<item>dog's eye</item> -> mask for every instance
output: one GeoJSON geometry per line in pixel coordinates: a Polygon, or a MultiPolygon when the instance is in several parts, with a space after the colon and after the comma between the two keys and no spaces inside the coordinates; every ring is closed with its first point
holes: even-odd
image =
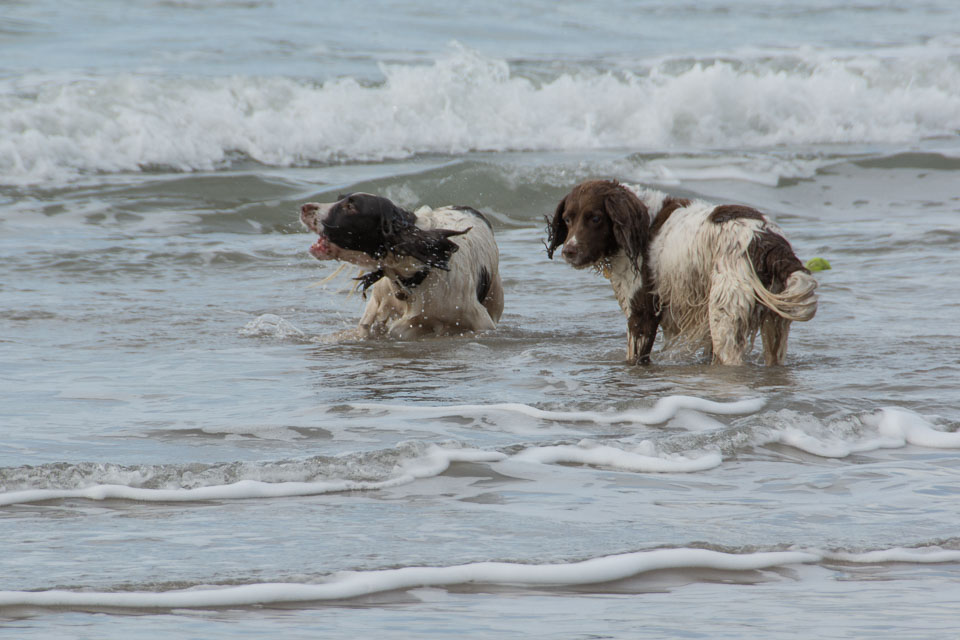
{"type": "Polygon", "coordinates": [[[565,224],[569,227],[571,224],[570,216],[567,215],[562,217],[564,224],[565,224]]]}
{"type": "Polygon", "coordinates": [[[595,214],[595,215],[591,217],[590,222],[595,225],[600,223],[601,221],[601,217],[599,214],[595,214]]]}

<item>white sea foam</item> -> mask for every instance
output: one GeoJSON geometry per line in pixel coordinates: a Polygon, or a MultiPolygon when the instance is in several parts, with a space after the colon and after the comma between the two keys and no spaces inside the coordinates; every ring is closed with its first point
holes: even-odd
{"type": "Polygon", "coordinates": [[[836,551],[822,553],[824,560],[828,560],[859,564],[911,563],[917,564],[954,563],[960,562],[960,550],[944,549],[893,548],[856,553],[836,551]]]}
{"type": "Polygon", "coordinates": [[[617,412],[581,411],[562,411],[546,410],[520,403],[496,403],[485,405],[454,405],[440,406],[396,405],[365,403],[353,403],[338,406],[356,410],[385,411],[392,413],[412,413],[424,416],[481,416],[493,413],[513,413],[541,420],[572,422],[579,421],[603,424],[635,423],[649,425],[664,423],[673,418],[682,410],[691,410],[724,415],[738,415],[754,413],[765,405],[764,399],[755,398],[729,402],[720,402],[689,396],[676,395],[658,399],[652,408],[617,412]]]}
{"type": "Polygon", "coordinates": [[[441,475],[455,462],[500,462],[508,460],[524,463],[584,465],[635,473],[694,473],[720,467],[725,454],[777,442],[819,457],[840,458],[884,448],[901,448],[908,445],[941,448],[960,448],[960,433],[942,431],[918,414],[896,407],[830,422],[786,410],[756,416],[758,424],[729,426],[693,413],[693,409],[728,415],[757,412],[763,405],[761,398],[723,403],[680,395],[660,399],[652,409],[615,412],[547,411],[521,404],[455,405],[441,407],[365,404],[346,405],[352,410],[370,410],[426,416],[481,416],[507,411],[551,421],[592,422],[598,424],[660,424],[679,415],[687,418],[674,420],[664,435],[638,440],[629,435],[600,442],[585,438],[574,444],[530,444],[510,447],[508,452],[412,442],[388,450],[346,457],[272,463],[217,465],[208,468],[128,467],[90,464],[49,475],[44,469],[5,470],[0,480],[9,489],[0,495],[0,506],[59,499],[120,500],[163,502],[272,498],[316,495],[334,492],[379,490],[441,475]]]}
{"type": "MultiPolygon", "coordinates": [[[[688,414],[684,420],[677,420],[673,426],[691,425],[690,431],[707,434],[701,450],[672,453],[663,450],[655,443],[646,439],[635,445],[627,441],[601,445],[585,439],[576,445],[530,447],[512,456],[514,460],[552,464],[579,464],[609,468],[630,472],[694,472],[707,470],[722,465],[723,457],[720,451],[729,442],[738,442],[737,448],[775,443],[784,444],[816,456],[828,458],[844,458],[854,454],[909,445],[936,448],[960,448],[960,433],[946,432],[937,429],[922,416],[901,408],[885,408],[876,412],[849,418],[833,423],[824,423],[812,416],[784,410],[773,415],[774,426],[756,426],[744,440],[735,433],[725,437],[727,426],[695,413],[688,414]],[[711,438],[708,428],[712,423],[717,438],[711,438]]],[[[585,415],[591,412],[576,412],[576,419],[615,423],[624,422],[620,418],[631,413],[585,415]]],[[[666,398],[677,411],[694,408],[694,404],[686,404],[686,397],[666,398]]],[[[730,402],[730,408],[744,409],[748,406],[730,402]]],[[[731,415],[740,411],[726,411],[731,415]]]]}
{"type": "Polygon", "coordinates": [[[869,426],[875,426],[882,437],[890,439],[901,446],[905,443],[931,448],[960,448],[960,433],[954,432],[945,432],[937,430],[925,419],[916,413],[897,407],[887,407],[877,413],[867,417],[865,421],[869,426]]]}
{"type": "Polygon", "coordinates": [[[226,587],[203,586],[169,591],[128,591],[106,592],[55,590],[41,591],[0,591],[0,607],[47,607],[143,609],[195,609],[341,600],[391,591],[428,587],[447,587],[472,584],[523,587],[591,585],[632,578],[658,570],[708,569],[726,571],[751,571],[830,561],[853,563],[960,563],[960,551],[937,549],[894,549],[855,553],[796,550],[734,554],[704,549],[678,548],[637,552],[594,558],[578,562],[547,564],[528,564],[501,562],[482,562],[442,567],[406,567],[376,571],[336,573],[320,583],[263,583],[226,587]]]}
{"type": "Polygon", "coordinates": [[[310,496],[335,492],[382,489],[409,483],[421,478],[433,477],[442,473],[454,462],[493,462],[505,459],[505,454],[480,450],[429,446],[422,455],[403,459],[396,465],[389,477],[367,481],[343,479],[307,482],[294,481],[274,482],[246,479],[231,483],[189,488],[147,488],[117,484],[99,484],[83,487],[55,489],[30,489],[0,493],[0,506],[60,499],[77,499],[102,500],[115,499],[152,502],[177,502],[310,496]]]}
{"type": "Polygon", "coordinates": [[[382,65],[383,83],[371,86],[346,77],[321,82],[281,77],[177,77],[140,74],[12,77],[0,80],[0,180],[9,183],[54,182],[89,172],[128,172],[158,165],[184,171],[216,169],[241,156],[270,165],[289,166],[314,162],[375,161],[424,153],[460,153],[471,151],[704,148],[743,149],[787,145],[917,141],[930,136],[953,136],[960,127],[960,65],[935,44],[896,55],[803,50],[767,57],[689,61],[655,60],[615,72],[585,70],[535,81],[518,74],[506,61],[487,58],[459,46],[430,65],[382,65]]]}
{"type": "Polygon", "coordinates": [[[717,452],[707,452],[695,457],[676,454],[664,454],[656,455],[655,452],[642,453],[611,446],[603,446],[587,441],[583,441],[576,446],[566,445],[539,447],[531,447],[513,456],[512,460],[537,462],[548,464],[564,463],[569,464],[580,464],[613,468],[620,470],[638,472],[689,472],[702,471],[719,466],[722,462],[722,456],[717,452]]]}
{"type": "Polygon", "coordinates": [[[859,417],[853,422],[860,428],[853,432],[848,429],[831,429],[832,425],[825,425],[811,417],[799,418],[790,411],[787,418],[792,424],[769,432],[766,436],[770,442],[780,442],[820,457],[843,458],[853,454],[888,448],[901,448],[909,444],[929,448],[960,448],[960,433],[942,431],[935,428],[933,424],[918,414],[902,408],[889,407],[859,417]]]}

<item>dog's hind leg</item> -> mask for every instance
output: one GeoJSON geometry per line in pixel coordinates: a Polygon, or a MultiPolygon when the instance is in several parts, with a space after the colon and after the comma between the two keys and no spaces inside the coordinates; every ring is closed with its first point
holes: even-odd
{"type": "Polygon", "coordinates": [[[761,315],[761,332],[764,354],[765,365],[778,365],[783,364],[786,355],[788,338],[791,321],[784,318],[764,308],[761,315]]]}
{"type": "Polygon", "coordinates": [[[481,268],[481,276],[485,275],[487,283],[482,276],[478,285],[477,297],[479,302],[485,309],[489,317],[494,323],[498,322],[502,314],[504,303],[504,293],[501,278],[498,272],[495,272],[491,279],[486,268],[481,268]]]}
{"type": "Polygon", "coordinates": [[[751,318],[754,307],[753,291],[746,273],[742,273],[743,265],[726,268],[719,264],[712,275],[708,301],[708,316],[714,363],[726,365],[740,365],[750,342],[752,330],[751,318]]]}

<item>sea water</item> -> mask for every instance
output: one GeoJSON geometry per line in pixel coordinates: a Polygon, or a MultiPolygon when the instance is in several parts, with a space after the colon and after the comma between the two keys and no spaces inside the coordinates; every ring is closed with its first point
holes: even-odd
{"type": "Polygon", "coordinates": [[[960,434],[960,8],[953,3],[703,2],[324,3],[239,1],[39,2],[5,4],[0,12],[0,520],[0,631],[13,637],[610,637],[953,637],[960,594],[960,434]],[[700,356],[655,349],[649,367],[626,364],[625,322],[606,280],[546,258],[544,220],[575,182],[598,176],[763,210],[785,230],[800,258],[825,257],[834,269],[817,273],[821,306],[813,322],[793,324],[786,366],[767,369],[756,351],[742,367],[714,367],[700,356]],[[333,340],[331,335],[355,325],[364,304],[350,277],[306,253],[313,240],[296,218],[299,204],[357,190],[379,193],[408,208],[464,203],[488,213],[498,236],[506,302],[501,326],[485,334],[407,342],[333,340]]]}

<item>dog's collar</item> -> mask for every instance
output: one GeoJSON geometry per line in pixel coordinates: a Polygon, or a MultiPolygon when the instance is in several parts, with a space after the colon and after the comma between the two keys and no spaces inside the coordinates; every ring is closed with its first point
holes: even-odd
{"type": "Polygon", "coordinates": [[[611,279],[612,275],[612,266],[611,261],[608,257],[600,262],[595,264],[594,268],[598,274],[609,280],[611,279]]]}
{"type": "Polygon", "coordinates": [[[411,276],[406,278],[400,277],[397,278],[397,282],[405,288],[408,289],[413,289],[422,283],[431,272],[431,267],[424,267],[416,272],[411,276]]]}
{"type": "Polygon", "coordinates": [[[409,296],[412,290],[421,284],[431,272],[431,267],[425,266],[416,272],[411,276],[406,278],[398,276],[395,281],[398,286],[398,290],[395,294],[396,298],[400,300],[406,300],[409,296]]]}
{"type": "MultiPolygon", "coordinates": [[[[410,291],[420,285],[427,277],[431,271],[430,266],[425,266],[408,277],[395,276],[394,281],[398,286],[396,297],[401,300],[405,300],[409,295],[410,291]]],[[[366,290],[386,275],[382,267],[374,271],[364,274],[356,279],[359,283],[362,293],[365,294],[366,290]]]]}
{"type": "Polygon", "coordinates": [[[384,270],[381,268],[374,271],[366,273],[354,278],[358,282],[358,286],[361,290],[361,294],[365,299],[366,291],[384,276],[384,270]]]}

